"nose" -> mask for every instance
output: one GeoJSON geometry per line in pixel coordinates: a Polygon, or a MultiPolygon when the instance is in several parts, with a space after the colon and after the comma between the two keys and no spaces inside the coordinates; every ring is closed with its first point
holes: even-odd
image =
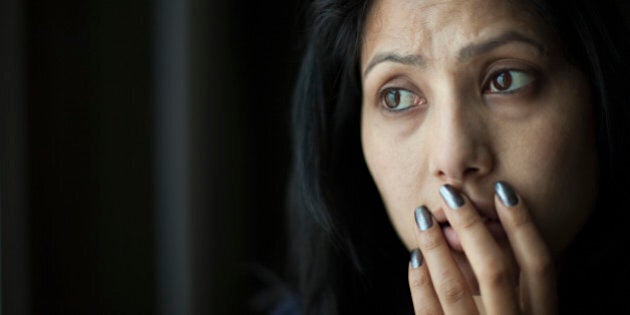
{"type": "Polygon", "coordinates": [[[483,113],[470,108],[466,108],[467,105],[459,106],[446,106],[434,114],[438,115],[434,126],[430,155],[430,173],[444,183],[461,184],[466,181],[471,181],[482,177],[490,173],[494,164],[490,148],[489,137],[487,126],[484,121],[483,113]]]}

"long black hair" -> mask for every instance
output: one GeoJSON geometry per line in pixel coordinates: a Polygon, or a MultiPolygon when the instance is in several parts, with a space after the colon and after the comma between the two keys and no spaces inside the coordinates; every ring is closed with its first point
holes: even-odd
{"type": "MultiPolygon", "coordinates": [[[[363,26],[372,1],[366,0],[314,0],[311,6],[303,59],[294,91],[292,118],[292,161],[288,192],[288,229],[290,244],[288,259],[291,280],[306,314],[369,313],[408,313],[412,310],[407,280],[407,252],[388,220],[384,206],[364,161],[360,140],[361,85],[359,63],[363,26]]],[[[527,4],[542,16],[562,40],[568,58],[580,68],[590,81],[600,166],[600,184],[597,209],[565,255],[560,273],[559,293],[563,312],[621,306],[625,303],[609,284],[615,279],[629,280],[622,247],[630,238],[623,233],[630,211],[623,201],[630,160],[625,152],[630,134],[626,125],[630,122],[629,99],[625,83],[629,68],[626,60],[629,56],[626,26],[613,2],[605,0],[592,1],[586,0],[528,0],[527,4]],[[610,289],[590,285],[605,285],[610,289]]]]}

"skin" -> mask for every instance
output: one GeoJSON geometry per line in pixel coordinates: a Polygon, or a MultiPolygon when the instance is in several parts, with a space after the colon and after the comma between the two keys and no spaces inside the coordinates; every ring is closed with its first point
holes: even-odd
{"type": "Polygon", "coordinates": [[[536,15],[507,1],[491,0],[414,1],[382,0],[374,3],[367,17],[361,54],[363,93],[361,140],[367,165],[383,200],[393,226],[408,249],[419,248],[424,256],[423,265],[410,269],[410,287],[417,313],[453,312],[478,313],[553,313],[555,306],[555,283],[553,279],[553,261],[565,249],[589,217],[597,191],[597,163],[589,87],[584,75],[566,60],[557,38],[536,15]],[[519,204],[508,208],[496,198],[493,186],[496,181],[508,182],[519,196],[519,204]],[[437,191],[445,184],[451,185],[465,199],[465,205],[457,210],[450,209],[437,191]],[[414,219],[414,208],[425,205],[433,216],[431,229],[420,231],[414,219]],[[484,221],[488,216],[500,223],[499,232],[490,230],[484,221]],[[456,237],[445,238],[444,223],[449,224],[456,237]]]}

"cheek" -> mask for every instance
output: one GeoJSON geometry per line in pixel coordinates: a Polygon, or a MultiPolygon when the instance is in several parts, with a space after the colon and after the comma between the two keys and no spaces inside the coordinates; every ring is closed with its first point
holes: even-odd
{"type": "MultiPolygon", "coordinates": [[[[577,111],[559,110],[541,115],[537,121],[529,122],[527,130],[512,134],[512,147],[502,158],[513,182],[517,185],[542,233],[555,253],[562,251],[572,239],[584,223],[591,211],[596,193],[597,179],[596,173],[597,162],[591,119],[583,119],[584,115],[577,111]]],[[[579,108],[588,108],[587,103],[579,108]]]]}
{"type": "Polygon", "coordinates": [[[420,190],[418,178],[422,178],[421,168],[422,162],[418,159],[420,146],[410,142],[410,138],[403,137],[387,128],[378,125],[378,121],[371,120],[363,116],[361,135],[362,145],[366,163],[383,201],[391,222],[403,243],[409,248],[414,245],[414,221],[413,212],[420,201],[420,190]]]}

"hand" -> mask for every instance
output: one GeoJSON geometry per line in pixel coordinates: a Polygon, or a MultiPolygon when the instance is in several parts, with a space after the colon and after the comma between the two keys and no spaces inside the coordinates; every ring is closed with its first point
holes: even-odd
{"type": "Polygon", "coordinates": [[[451,252],[442,230],[428,210],[422,206],[416,210],[417,234],[419,249],[412,250],[412,257],[409,267],[409,281],[415,314],[555,314],[557,307],[556,281],[552,257],[546,244],[537,229],[522,199],[506,183],[499,183],[495,186],[496,192],[494,201],[498,216],[510,244],[501,246],[494,238],[486,226],[482,217],[467,197],[447,185],[440,190],[445,200],[444,211],[447,219],[461,241],[462,247],[479,285],[480,299],[475,303],[472,291],[451,252]],[[512,268],[514,259],[518,268],[512,268]]]}

